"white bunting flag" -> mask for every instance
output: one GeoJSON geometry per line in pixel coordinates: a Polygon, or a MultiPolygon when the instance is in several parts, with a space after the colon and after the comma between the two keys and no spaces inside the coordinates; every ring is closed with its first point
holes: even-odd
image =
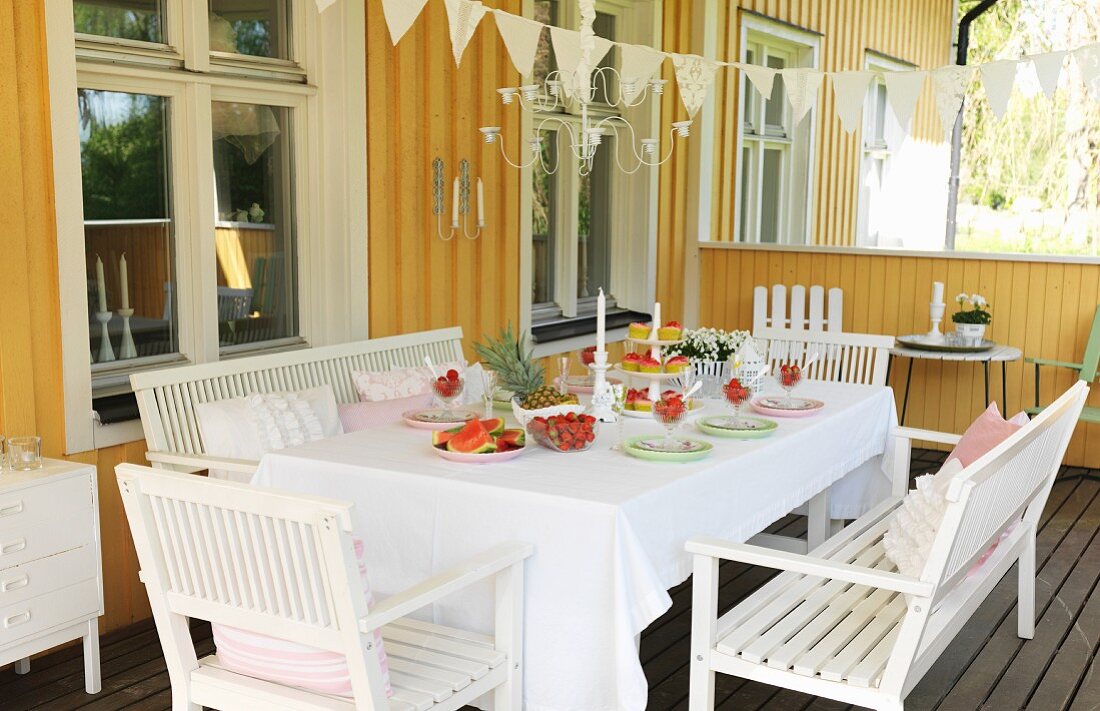
{"type": "Polygon", "coordinates": [[[460,66],[462,56],[479,23],[488,10],[479,0],[445,0],[445,6],[447,11],[452,47],[452,52],[457,66],[460,66]]]}
{"type": "Polygon", "coordinates": [[[713,83],[718,65],[715,61],[696,55],[671,54],[681,98],[689,117],[693,118],[706,99],[707,94],[713,83]]]}
{"type": "Polygon", "coordinates": [[[861,117],[869,86],[876,73],[869,71],[849,71],[829,74],[835,97],[835,108],[844,129],[849,134],[853,133],[860,124],[861,117]]]}
{"type": "Polygon", "coordinates": [[[948,65],[931,71],[934,86],[938,112],[940,116],[943,127],[945,139],[949,139],[953,135],[955,123],[961,109],[964,97],[974,71],[974,67],[967,65],[948,65]]]}
{"type": "Polygon", "coordinates": [[[734,65],[739,68],[746,76],[755,89],[759,92],[762,98],[766,100],[770,98],[774,83],[774,79],[779,70],[756,65],[738,63],[734,65]]]}
{"type": "Polygon", "coordinates": [[[539,40],[543,27],[541,23],[508,13],[496,11],[495,16],[497,27],[511,59],[513,64],[522,77],[529,77],[532,73],[539,40]]]}
{"type": "Polygon", "coordinates": [[[1087,89],[1096,96],[1100,96],[1100,86],[1094,85],[1100,77],[1100,42],[1074,50],[1073,55],[1087,89]]]}
{"type": "Polygon", "coordinates": [[[787,92],[792,111],[793,123],[796,127],[816,104],[824,78],[823,72],[808,68],[790,68],[780,70],[787,92]]]}
{"type": "Polygon", "coordinates": [[[887,99],[899,124],[903,129],[907,127],[914,113],[916,105],[922,91],[927,75],[927,71],[905,71],[903,72],[884,72],[884,78],[887,90],[887,99]]]}
{"type": "MultiPolygon", "coordinates": [[[[408,30],[417,18],[426,4],[427,0],[382,0],[383,14],[387,24],[393,45],[396,45],[408,30]]],[[[326,0],[330,2],[335,0],[326,0]]]]}
{"type": "Polygon", "coordinates": [[[316,0],[318,12],[324,12],[325,10],[336,2],[336,0],[316,0]]]}
{"type": "Polygon", "coordinates": [[[1067,51],[1056,51],[1033,56],[1032,62],[1040,87],[1048,98],[1052,99],[1059,83],[1062,68],[1067,51]]]}
{"type": "MultiPolygon", "coordinates": [[[[572,96],[575,90],[575,85],[578,79],[587,86],[589,77],[578,78],[576,74],[581,58],[581,36],[579,32],[550,26],[551,37],[561,81],[567,96],[572,96]]],[[[613,46],[612,42],[597,36],[591,56],[589,70],[600,63],[613,46]]]]}
{"type": "Polygon", "coordinates": [[[664,54],[651,48],[640,45],[626,44],[620,44],[620,74],[623,79],[634,79],[633,89],[624,81],[623,88],[624,98],[630,102],[642,89],[647,81],[659,70],[665,58],[664,54]]]}
{"type": "Polygon", "coordinates": [[[987,100],[991,109],[998,120],[1002,119],[1007,110],[1017,71],[1017,60],[999,60],[981,65],[981,78],[985,91],[987,100]]]}

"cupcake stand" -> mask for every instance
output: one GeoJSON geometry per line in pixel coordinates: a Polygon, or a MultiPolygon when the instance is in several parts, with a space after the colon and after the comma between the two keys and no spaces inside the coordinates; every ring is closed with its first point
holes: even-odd
{"type": "MultiPolygon", "coordinates": [[[[616,365],[616,371],[627,378],[630,385],[639,380],[648,382],[648,397],[651,402],[656,403],[664,390],[663,384],[665,381],[680,378],[680,372],[670,373],[662,372],[654,373],[626,370],[620,365],[616,365]]],[[[643,346],[651,350],[652,357],[658,361],[662,361],[662,349],[679,343],[681,339],[673,340],[661,340],[658,336],[658,330],[660,322],[660,308],[658,303],[654,309],[650,337],[645,339],[627,338],[627,342],[635,346],[643,346]]]]}

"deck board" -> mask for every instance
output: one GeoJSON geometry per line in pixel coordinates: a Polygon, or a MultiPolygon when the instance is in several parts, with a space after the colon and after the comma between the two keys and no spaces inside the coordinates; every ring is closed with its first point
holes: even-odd
{"type": "MultiPolygon", "coordinates": [[[[1035,640],[1024,642],[1016,637],[1016,581],[1014,569],[1006,575],[905,702],[907,711],[950,711],[956,709],[1095,709],[1100,701],[1100,503],[1100,482],[1079,478],[1095,471],[1066,467],[1052,490],[1037,536],[1037,622],[1035,640]]],[[[46,711],[77,709],[88,711],[162,711],[171,707],[170,685],[153,625],[148,620],[105,636],[102,641],[103,692],[92,697],[83,692],[83,667],[79,644],[33,660],[30,675],[16,676],[10,666],[0,669],[0,707],[5,711],[46,711]]],[[[640,651],[650,688],[649,708],[661,711],[687,709],[691,587],[690,580],[670,591],[674,605],[643,633],[640,651]]],[[[724,711],[847,711],[858,707],[718,674],[716,681],[716,707],[724,711]]],[[[773,577],[774,571],[725,561],[719,570],[720,610],[728,609],[773,577]]],[[[919,474],[939,468],[943,453],[916,450],[911,472],[919,474]]],[[[191,630],[201,656],[213,650],[208,624],[195,622],[191,630]]],[[[799,536],[806,527],[802,518],[789,516],[768,530],[799,536]]]]}

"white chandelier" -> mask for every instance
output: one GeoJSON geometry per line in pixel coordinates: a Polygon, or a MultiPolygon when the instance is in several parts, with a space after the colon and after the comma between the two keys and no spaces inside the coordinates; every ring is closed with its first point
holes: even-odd
{"type": "Polygon", "coordinates": [[[668,80],[651,78],[643,82],[637,78],[624,76],[612,66],[593,67],[592,56],[596,38],[592,28],[596,17],[595,0],[579,0],[581,21],[580,34],[580,59],[572,71],[555,70],[549,73],[543,83],[496,89],[504,105],[518,104],[524,111],[546,113],[561,109],[580,116],[579,123],[554,116],[542,118],[526,141],[531,157],[525,162],[512,161],[500,139],[501,127],[491,126],[479,128],[486,144],[498,144],[503,159],[514,168],[528,168],[539,162],[543,171],[549,174],[556,173],[561,165],[560,156],[553,164],[549,164],[542,149],[542,133],[548,128],[557,129],[557,136],[567,135],[569,147],[579,163],[579,173],[584,176],[591,172],[598,149],[608,134],[616,136],[615,161],[621,171],[631,175],[646,166],[653,167],[663,164],[672,156],[676,138],[689,137],[691,119],[671,123],[669,148],[665,155],[660,155],[660,140],[655,137],[638,138],[633,125],[621,115],[599,116],[589,111],[600,86],[607,105],[621,110],[639,106],[649,98],[658,99],[663,93],[668,80]],[[634,159],[624,165],[619,147],[623,141],[629,144],[634,159]]]}

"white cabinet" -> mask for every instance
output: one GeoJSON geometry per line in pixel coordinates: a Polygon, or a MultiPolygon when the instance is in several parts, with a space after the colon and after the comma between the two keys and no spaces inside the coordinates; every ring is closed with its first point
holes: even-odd
{"type": "Polygon", "coordinates": [[[46,459],[43,468],[32,472],[0,471],[0,666],[16,661],[16,672],[27,673],[31,655],[75,639],[83,638],[86,688],[90,694],[100,691],[98,617],[104,612],[96,479],[96,469],[91,466],[46,459]]]}

